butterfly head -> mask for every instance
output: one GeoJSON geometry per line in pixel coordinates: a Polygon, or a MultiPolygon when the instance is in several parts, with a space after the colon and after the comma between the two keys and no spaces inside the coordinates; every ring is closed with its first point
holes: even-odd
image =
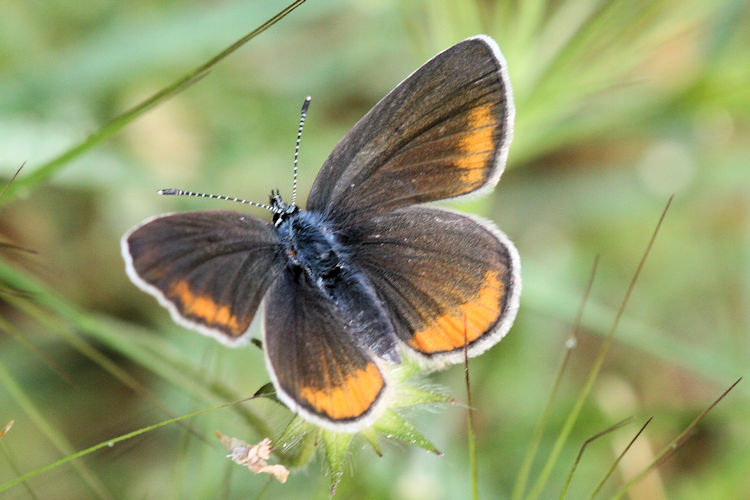
{"type": "Polygon", "coordinates": [[[294,203],[286,204],[281,197],[279,190],[277,189],[272,191],[269,198],[271,210],[274,212],[273,221],[275,226],[279,226],[282,222],[291,216],[299,212],[299,208],[294,203]]]}

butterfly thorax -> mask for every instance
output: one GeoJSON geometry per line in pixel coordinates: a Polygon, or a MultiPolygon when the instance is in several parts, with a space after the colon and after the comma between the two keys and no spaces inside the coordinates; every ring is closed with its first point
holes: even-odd
{"type": "Polygon", "coordinates": [[[334,280],[345,263],[341,259],[343,247],[338,243],[335,233],[328,225],[322,216],[314,213],[300,210],[294,203],[288,204],[283,201],[278,191],[272,191],[270,198],[271,205],[275,212],[273,220],[278,232],[283,250],[291,265],[302,270],[320,287],[324,282],[334,280]]]}
{"type": "Polygon", "coordinates": [[[301,210],[295,207],[293,211],[281,216],[277,226],[278,232],[283,250],[290,264],[303,270],[313,282],[320,287],[332,286],[335,282],[344,268],[349,267],[344,249],[337,239],[336,233],[321,216],[315,213],[301,210]]]}

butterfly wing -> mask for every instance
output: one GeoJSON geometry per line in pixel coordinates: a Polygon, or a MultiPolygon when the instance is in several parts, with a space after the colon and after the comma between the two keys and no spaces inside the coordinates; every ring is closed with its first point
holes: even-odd
{"type": "Polygon", "coordinates": [[[495,184],[503,170],[512,133],[514,110],[511,89],[504,60],[495,42],[485,35],[466,40],[435,56],[406,79],[371,109],[338,144],[324,164],[314,183],[306,208],[329,215],[343,226],[351,226],[376,215],[403,206],[464,195],[495,184]]]}
{"type": "Polygon", "coordinates": [[[386,383],[380,370],[369,354],[355,343],[331,304],[309,280],[303,271],[287,268],[269,290],[265,310],[265,331],[264,342],[267,366],[279,396],[292,410],[301,414],[309,420],[332,429],[355,431],[371,416],[385,389],[386,383]]]}
{"type": "Polygon", "coordinates": [[[171,313],[177,323],[214,338],[228,345],[236,345],[247,341],[246,334],[258,307],[268,288],[281,271],[285,262],[278,250],[278,236],[271,225],[255,217],[231,211],[198,211],[162,216],[151,219],[134,228],[123,236],[121,244],[128,276],[139,287],[157,298],[171,313]]]}
{"type": "Polygon", "coordinates": [[[351,230],[349,238],[354,259],[376,289],[390,317],[397,335],[407,346],[435,364],[463,361],[465,343],[470,357],[480,354],[500,340],[512,325],[517,310],[521,284],[519,257],[513,244],[489,222],[444,210],[426,207],[405,207],[376,217],[351,230]]]}

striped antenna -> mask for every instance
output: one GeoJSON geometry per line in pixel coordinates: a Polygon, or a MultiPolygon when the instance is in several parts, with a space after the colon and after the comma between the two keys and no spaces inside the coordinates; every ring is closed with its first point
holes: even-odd
{"type": "Polygon", "coordinates": [[[231,201],[240,203],[265,209],[278,214],[282,213],[282,210],[273,207],[269,205],[228,196],[187,191],[173,188],[168,188],[166,189],[162,189],[158,191],[158,195],[167,195],[188,196],[199,197],[222,200],[231,201]]]}
{"type": "Polygon", "coordinates": [[[297,138],[294,157],[293,176],[293,187],[291,205],[293,207],[296,203],[297,182],[298,174],[298,160],[301,138],[302,132],[309,107],[311,99],[311,96],[307,96],[302,106],[297,138]]]}

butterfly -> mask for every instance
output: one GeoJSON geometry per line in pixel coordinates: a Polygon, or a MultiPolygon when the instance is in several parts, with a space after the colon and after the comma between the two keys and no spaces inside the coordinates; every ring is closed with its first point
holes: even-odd
{"type": "MultiPolygon", "coordinates": [[[[489,221],[423,204],[493,189],[504,167],[513,132],[514,106],[505,60],[493,39],[481,34],[463,41],[434,56],[377,103],[341,140],[324,163],[313,184],[304,210],[273,192],[266,208],[273,212],[272,222],[241,212],[218,210],[167,214],[146,220],[122,236],[122,252],[130,279],[166,307],[177,323],[235,347],[251,337],[250,326],[259,309],[263,309],[263,350],[268,371],[278,396],[289,408],[311,422],[332,430],[354,432],[373,422],[389,397],[389,369],[409,356],[432,368],[463,361],[465,353],[474,357],[497,343],[510,329],[517,312],[521,287],[519,255],[511,241],[489,221]]],[[[162,194],[191,194],[170,189],[162,194]]],[[[303,108],[302,126],[309,99],[303,108]]]]}

